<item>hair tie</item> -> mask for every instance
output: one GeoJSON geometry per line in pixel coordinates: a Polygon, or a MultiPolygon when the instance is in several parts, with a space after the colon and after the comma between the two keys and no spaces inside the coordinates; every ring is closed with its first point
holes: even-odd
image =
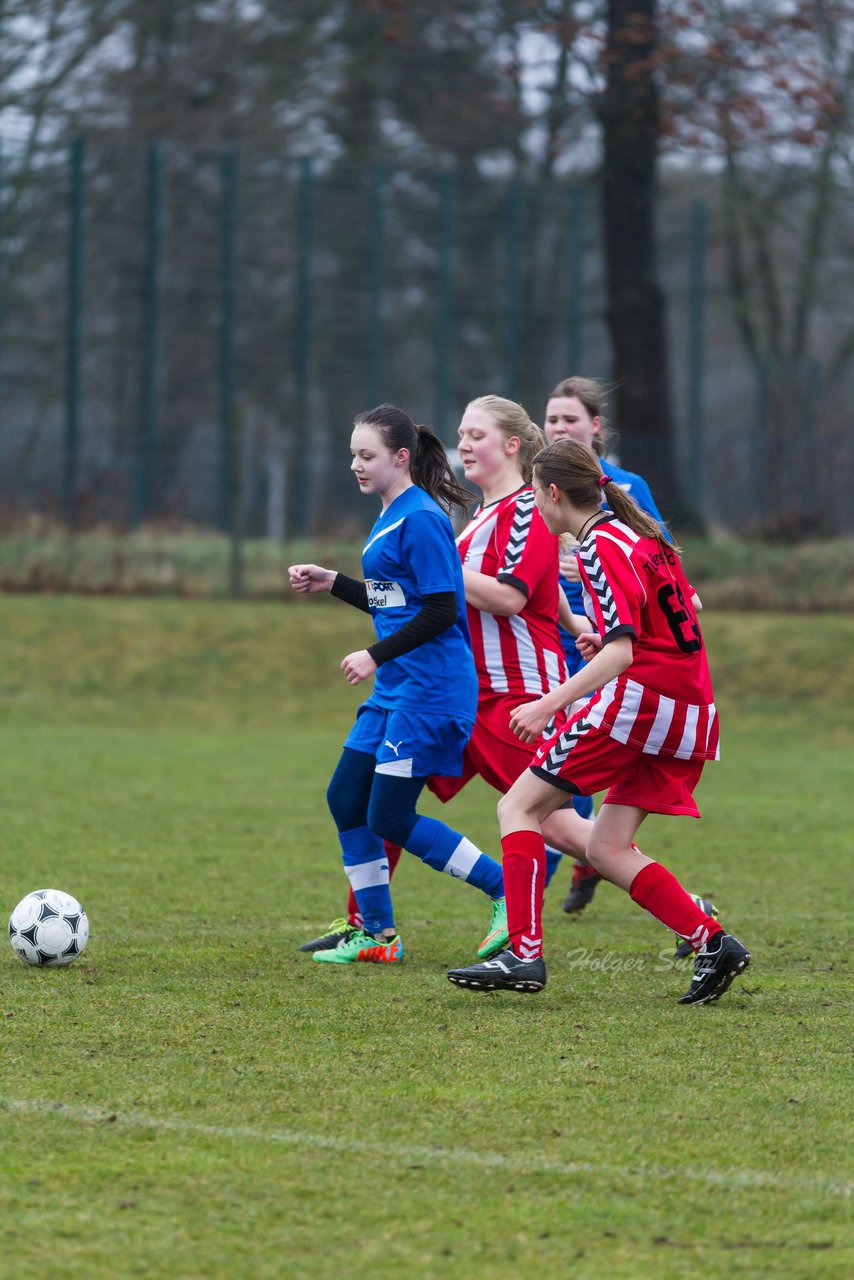
{"type": "Polygon", "coordinates": [[[608,484],[613,482],[613,477],[604,474],[599,477],[598,482],[599,486],[604,488],[608,484]]]}

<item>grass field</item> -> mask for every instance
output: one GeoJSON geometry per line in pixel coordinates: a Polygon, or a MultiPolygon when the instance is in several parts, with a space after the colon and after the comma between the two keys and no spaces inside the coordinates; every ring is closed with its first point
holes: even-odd
{"type": "MultiPolygon", "coordinates": [[[[343,906],[342,878],[323,790],[359,695],[337,673],[338,658],[364,641],[366,620],[331,601],[292,605],[6,596],[0,694],[4,797],[0,906],[7,913],[27,890],[50,885],[71,891],[87,905],[93,932],[86,954],[67,970],[34,970],[0,952],[2,1194],[0,1273],[4,1276],[273,1278],[526,1276],[618,1280],[706,1276],[848,1277],[854,1273],[850,1219],[851,982],[844,961],[849,908],[854,618],[829,615],[797,625],[770,615],[704,614],[723,723],[723,762],[707,769],[698,794],[704,822],[650,819],[641,843],[696,889],[715,894],[728,926],[751,946],[754,965],[718,1006],[677,1007],[690,972],[671,963],[671,938],[616,890],[603,885],[587,914],[573,923],[559,912],[567,871],[546,899],[548,986],[539,997],[478,996],[450,987],[444,969],[469,958],[489,915],[477,892],[405,860],[394,884],[407,961],[398,970],[317,966],[295,948],[343,906]]],[[[478,783],[444,813],[482,845],[495,849],[494,795],[478,783]]]]}

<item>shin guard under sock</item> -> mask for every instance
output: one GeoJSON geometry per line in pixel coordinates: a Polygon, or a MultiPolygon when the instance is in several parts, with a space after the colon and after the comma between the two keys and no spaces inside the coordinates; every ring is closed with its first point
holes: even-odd
{"type": "Polygon", "coordinates": [[[382,841],[366,826],[349,831],[339,831],[344,868],[356,898],[365,931],[376,935],[393,927],[393,911],[389,885],[389,873],[388,864],[382,841]]]}
{"type": "Polygon", "coordinates": [[[463,880],[480,889],[493,899],[503,896],[504,890],[501,866],[487,855],[483,854],[472,842],[437,819],[420,815],[411,831],[405,848],[435,870],[442,871],[457,879],[463,880]]]}
{"type": "MultiPolygon", "coordinates": [[[[351,926],[362,927],[363,920],[355,894],[351,886],[349,891],[347,909],[347,916],[348,922],[351,926]]],[[[399,861],[402,851],[400,847],[384,841],[385,852],[388,861],[389,879],[393,876],[394,871],[399,861]]]]}
{"type": "Polygon", "coordinates": [[[580,861],[576,861],[573,868],[572,881],[574,887],[590,877],[599,877],[599,873],[591,866],[580,861]]]}
{"type": "Polygon", "coordinates": [[[700,908],[672,874],[660,864],[652,862],[641,869],[632,882],[630,889],[631,898],[668,928],[687,940],[695,950],[699,950],[709,938],[723,930],[716,920],[700,908]]]}
{"type": "Polygon", "coordinates": [[[527,960],[542,956],[542,906],[546,864],[545,842],[539,832],[520,830],[502,838],[504,881],[510,946],[517,956],[527,960]]]}

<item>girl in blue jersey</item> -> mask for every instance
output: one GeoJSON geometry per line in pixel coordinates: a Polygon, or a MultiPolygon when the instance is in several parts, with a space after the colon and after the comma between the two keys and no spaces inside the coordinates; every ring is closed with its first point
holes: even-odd
{"type": "Polygon", "coordinates": [[[313,960],[328,963],[397,963],[403,959],[403,945],[395,928],[384,840],[408,849],[430,866],[474,885],[495,901],[503,896],[502,867],[446,824],[418,814],[415,806],[429,775],[460,776],[463,751],[475,722],[478,688],[468,632],[462,569],[447,509],[466,506],[471,496],[457,483],[440,442],[427,427],[419,427],[400,409],[386,403],[356,416],[351,442],[352,469],[362,492],[378,495],[382,509],[362,552],[363,582],[311,563],[289,567],[290,584],[299,594],[326,591],[372,615],[377,637],[375,644],[345,656],[340,667],[352,685],[374,676],[374,691],[360,709],[328,789],[327,800],[339,834],[345,870],[357,899],[364,926],[347,932],[336,948],[313,952],[313,960]]]}
{"type": "MultiPolygon", "coordinates": [[[[610,429],[603,412],[606,397],[604,388],[597,380],[580,376],[574,376],[561,380],[548,396],[543,430],[549,443],[564,439],[574,439],[593,448],[601,457],[605,456],[611,443],[610,429]]],[[[633,498],[641,509],[649,514],[664,528],[664,522],[647,483],[641,476],[609,463],[608,472],[619,487],[633,498]]],[[[571,884],[563,905],[564,912],[575,913],[582,911],[589,903],[601,878],[590,866],[576,861],[571,884]]],[[[562,549],[560,560],[560,584],[574,615],[583,615],[582,590],[575,550],[562,549]]],[[[560,634],[566,657],[568,673],[572,677],[585,663],[576,646],[576,636],[561,627],[560,634]]],[[[594,814],[592,797],[573,797],[573,805],[582,817],[589,818],[594,814]]]]}

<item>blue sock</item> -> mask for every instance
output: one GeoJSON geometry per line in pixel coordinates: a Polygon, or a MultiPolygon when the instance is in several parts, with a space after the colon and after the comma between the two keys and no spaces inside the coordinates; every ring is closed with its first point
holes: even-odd
{"type": "Polygon", "coordinates": [[[581,817],[586,819],[593,818],[594,814],[593,796],[572,795],[572,807],[581,817]]]}
{"type": "Polygon", "coordinates": [[[366,826],[339,833],[345,871],[355,894],[362,917],[365,932],[375,934],[394,927],[392,902],[389,886],[389,866],[382,840],[366,826]]]}
{"type": "Polygon", "coordinates": [[[558,851],[546,845],[546,872],[544,885],[547,887],[561,864],[562,858],[562,854],[558,851]]]}
{"type": "Polygon", "coordinates": [[[504,894],[503,873],[501,865],[483,853],[469,840],[443,823],[433,818],[420,816],[408,836],[406,848],[429,866],[472,884],[493,898],[499,898],[504,894]]]}

